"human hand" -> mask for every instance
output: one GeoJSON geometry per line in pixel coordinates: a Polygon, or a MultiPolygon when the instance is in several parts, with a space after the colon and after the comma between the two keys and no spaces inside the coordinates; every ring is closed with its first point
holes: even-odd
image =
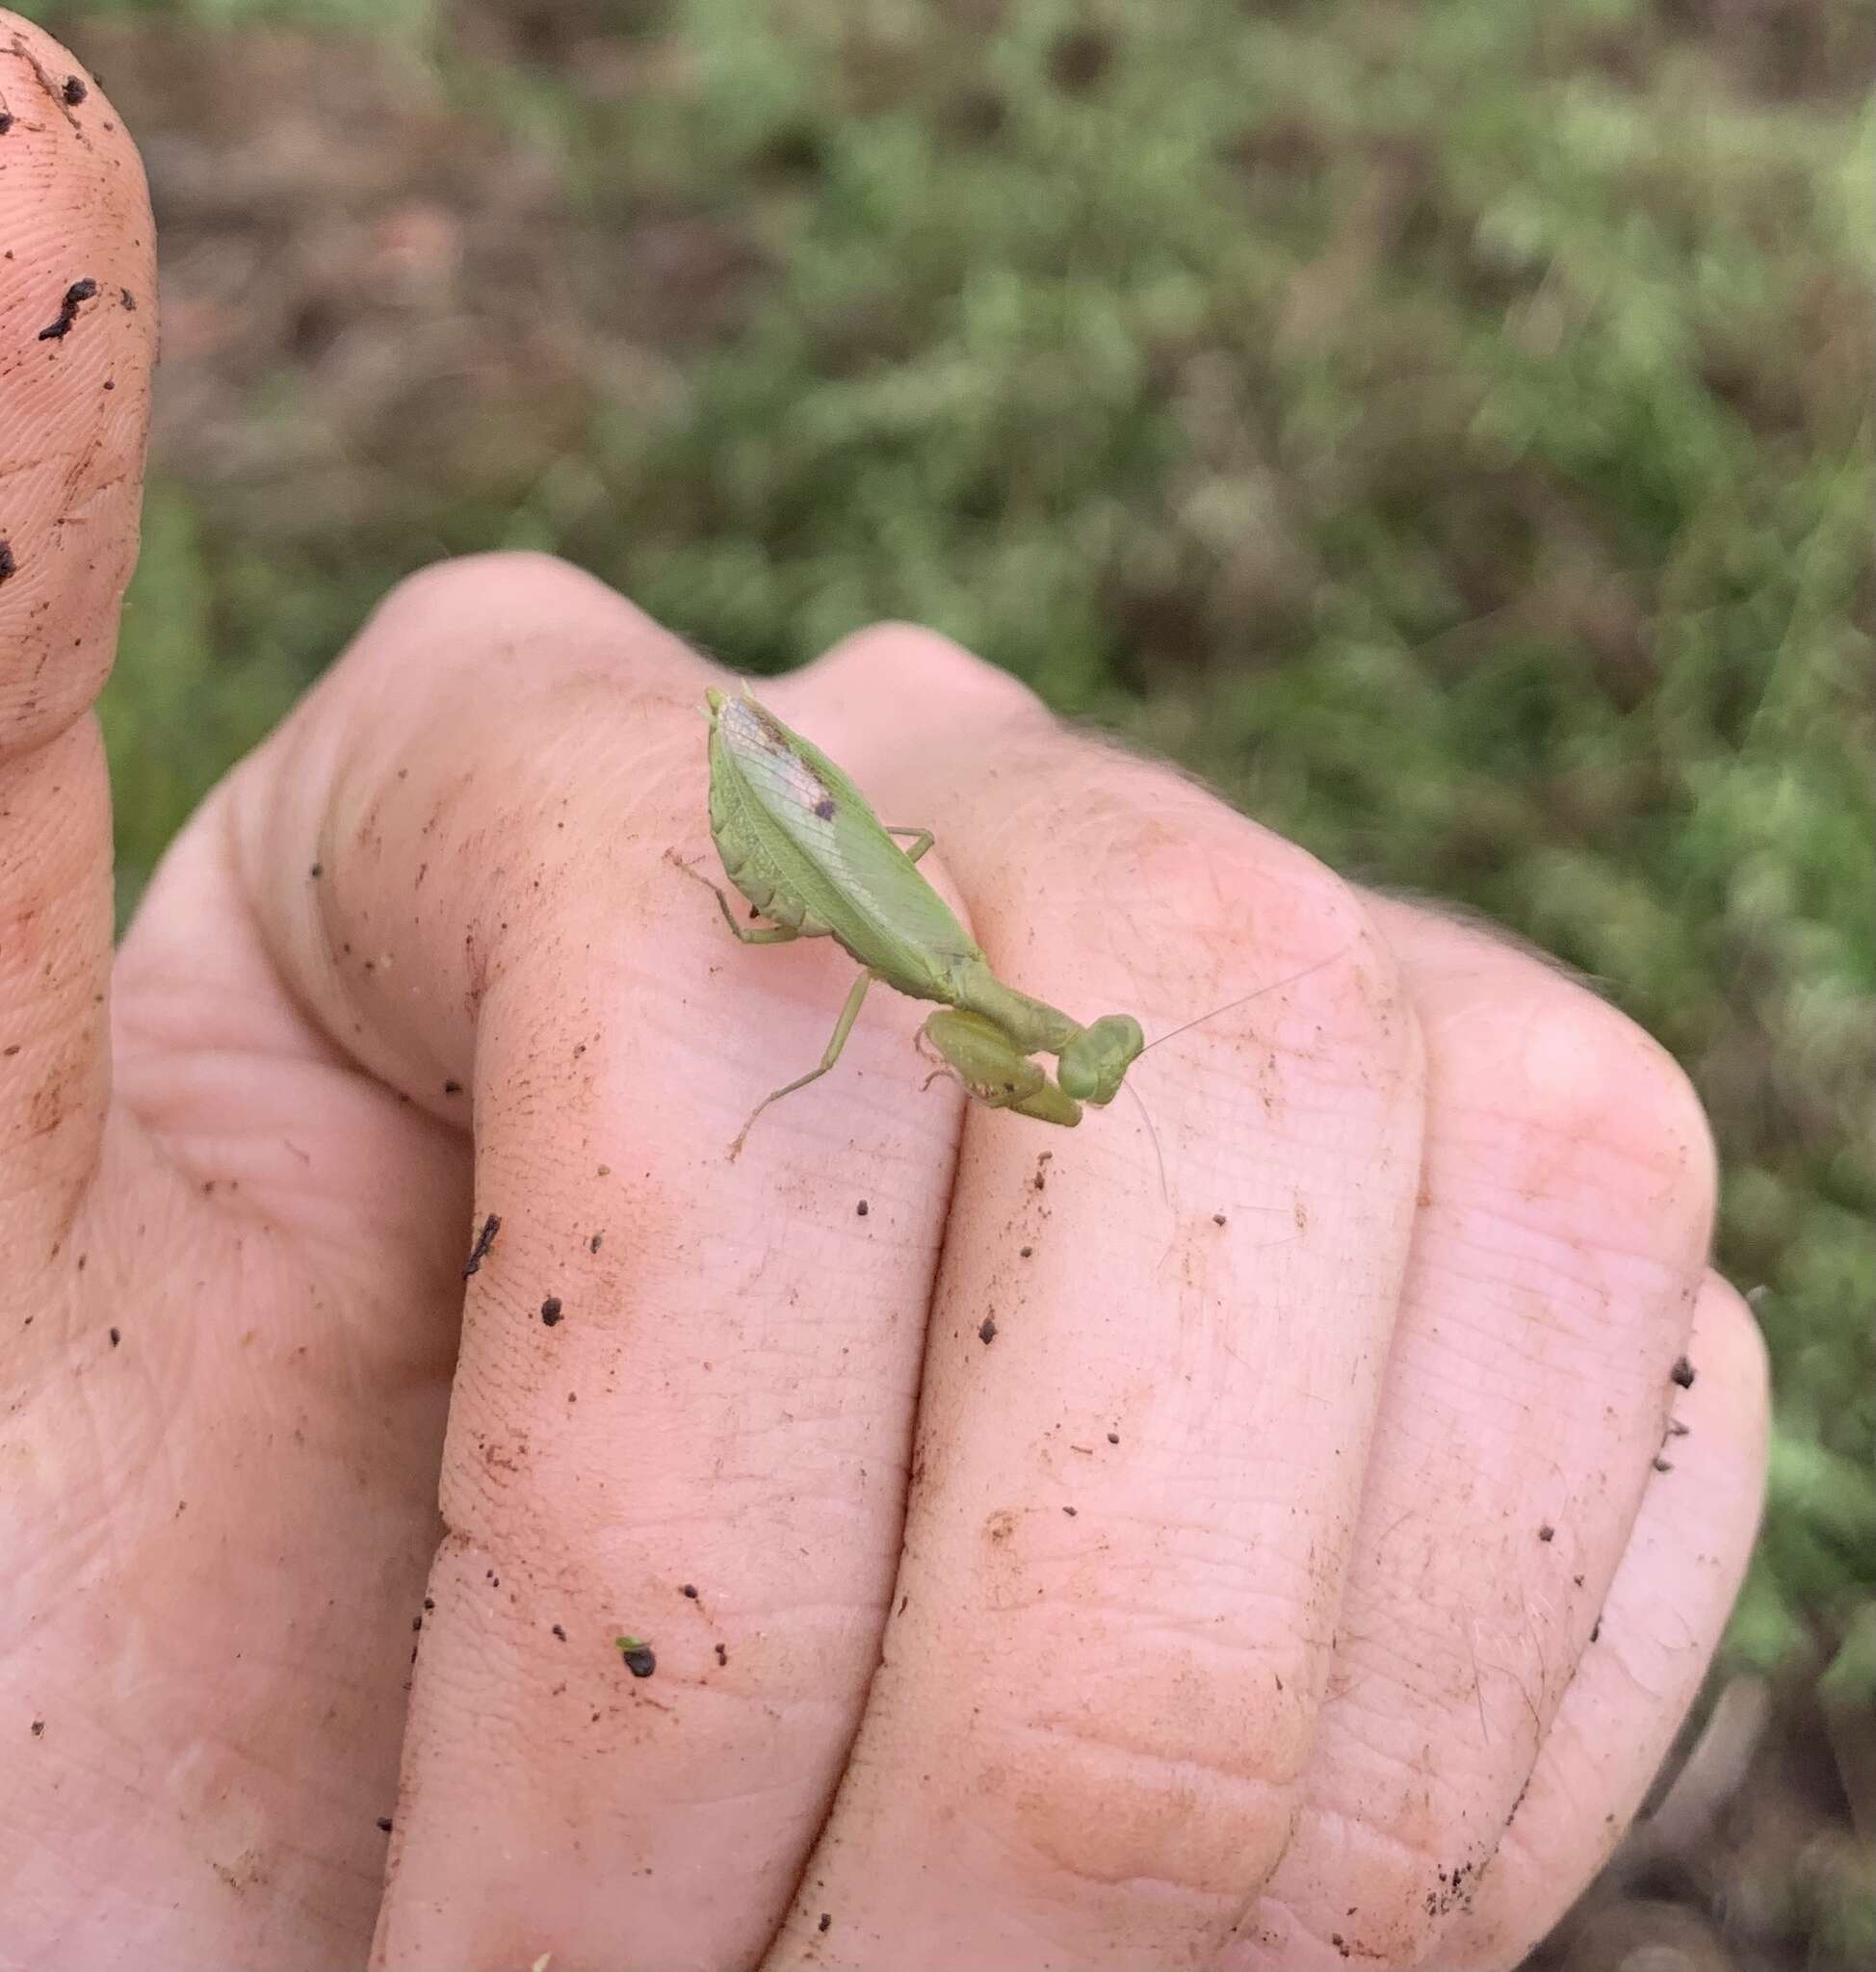
{"type": "Polygon", "coordinates": [[[16,122],[0,142],[0,1073],[6,1757],[0,1764],[0,1964],[302,1968],[403,1966],[1003,1968],[1513,1964],[1613,1846],[1709,1660],[1753,1537],[1764,1459],[1764,1364],[1746,1310],[1705,1266],[1714,1184],[1704,1121],[1680,1073],[1636,1028],[1543,963],[1429,912],[1368,897],[1177,778],[1061,733],[1014,683],[919,630],[875,629],[764,695],[853,772],[887,819],[934,827],[933,870],[1007,979],[1080,1015],[1131,1010],[1156,1035],[1267,983],[1313,971],[1149,1052],[1130,1076],[1159,1141],[1124,1101],[1070,1132],[963,1107],[910,1052],[923,1007],[876,992],[836,1073],[764,1115],[737,1163],[724,1152],[757,1097],[818,1058],[852,969],[827,943],[745,952],[664,856],[704,857],[702,687],[722,675],[599,584],[532,557],[458,562],[403,585],[296,714],[208,800],[166,863],[113,967],[107,790],[91,715],[132,553],[152,323],[149,219],[133,152],[106,101],[47,37],[0,15],[0,83],[16,122]],[[463,1294],[466,1240],[490,1213],[502,1227],[463,1294]],[[654,1671],[634,1677],[615,1639],[647,1639],[654,1671]]]}

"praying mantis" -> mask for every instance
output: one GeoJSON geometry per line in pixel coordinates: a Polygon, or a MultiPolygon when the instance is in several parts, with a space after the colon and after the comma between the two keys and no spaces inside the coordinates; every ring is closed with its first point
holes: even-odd
{"type": "Polygon", "coordinates": [[[884,826],[853,781],[821,751],[758,703],[745,688],[741,697],[707,689],[710,826],[725,873],[766,925],[741,923],[724,891],[673,856],[671,860],[714,892],[729,930],[744,945],[772,945],[829,935],[861,966],[819,1066],[763,1098],[732,1144],[730,1157],[738,1156],[755,1121],[771,1103],[809,1085],[835,1067],[873,981],[938,1005],[920,1034],[976,1101],[1061,1127],[1079,1124],[1084,1104],[1109,1103],[1146,1042],[1139,1023],[1127,1014],[1105,1015],[1087,1025],[997,979],[986,956],[915,865],[935,841],[930,830],[884,826]],[[1055,1056],[1055,1077],[1030,1057],[1039,1053],[1055,1056]]]}
{"type": "Polygon", "coordinates": [[[1348,945],[1146,1042],[1139,1021],[1126,1014],[1104,1015],[1087,1025],[997,979],[984,953],[915,866],[936,840],[929,829],[883,825],[854,782],[822,752],[757,702],[745,686],[741,697],[707,688],[710,826],[725,873],[766,926],[742,923],[723,891],[668,850],[668,861],[712,891],[731,933],[744,945],[772,945],[829,935],[861,965],[819,1066],[763,1098],[734,1139],[728,1155],[738,1157],[757,1118],[772,1103],[819,1079],[836,1065],[873,982],[879,981],[911,998],[939,1002],[919,1036],[977,1102],[1058,1126],[1076,1126],[1085,1104],[1104,1107],[1121,1091],[1128,1070],[1142,1052],[1242,1004],[1303,979],[1342,957],[1348,945]],[[1055,1078],[1031,1057],[1040,1052],[1056,1057],[1055,1078]]]}

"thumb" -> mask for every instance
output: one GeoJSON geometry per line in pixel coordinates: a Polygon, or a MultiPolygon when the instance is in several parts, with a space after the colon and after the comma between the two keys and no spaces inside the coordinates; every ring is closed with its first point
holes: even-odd
{"type": "Polygon", "coordinates": [[[39,1242],[54,1243],[95,1162],[108,1082],[105,1003],[112,942],[110,808],[101,746],[90,709],[110,668],[122,592],[133,565],[155,329],[153,228],[141,163],[120,120],[89,75],[42,30],[0,11],[0,1250],[33,1258],[39,1242]]]}

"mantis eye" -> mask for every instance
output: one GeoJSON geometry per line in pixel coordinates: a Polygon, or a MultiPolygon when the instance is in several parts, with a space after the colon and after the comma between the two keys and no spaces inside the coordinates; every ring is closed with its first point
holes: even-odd
{"type": "Polygon", "coordinates": [[[1100,1105],[1110,1102],[1118,1091],[1128,1068],[1144,1049],[1144,1034],[1137,1021],[1129,1015],[1103,1016],[1081,1031],[1061,1051],[1058,1058],[1058,1084],[1064,1093],[1077,1100],[1100,1105]]]}

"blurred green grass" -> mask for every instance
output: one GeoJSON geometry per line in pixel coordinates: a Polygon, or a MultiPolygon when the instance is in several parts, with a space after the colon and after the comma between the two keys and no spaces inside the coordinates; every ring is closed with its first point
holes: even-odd
{"type": "MultiPolygon", "coordinates": [[[[290,18],[326,36],[387,39],[425,98],[552,172],[564,227],[561,308],[604,348],[578,390],[530,384],[347,434],[347,498],[159,464],[107,716],[128,897],[213,774],[269,727],[398,573],[441,554],[508,543],[560,551],[734,663],[772,672],[881,615],[926,621],[1025,677],[1057,706],[1168,752],[1354,876],[1462,899],[1578,965],[1687,1065],[1712,1115],[1725,1164],[1721,1264],[1752,1296],[1776,1359],[1778,1435],[1767,1532],[1731,1635],[1734,1660],[1815,1675],[1876,1609],[1876,891],[1868,320],[1876,128],[1864,96],[1876,17],[1866,0],[1739,10],[1678,0],[1145,7],[1013,0],[840,11],[802,0],[548,0],[482,14],[406,0],[127,0],[48,11],[82,55],[91,29],[158,19],[197,42],[290,18]],[[633,257],[675,237],[697,320],[663,320],[633,298],[633,257]]],[[[285,352],[244,386],[242,418],[303,416],[308,383],[285,352]]]]}

